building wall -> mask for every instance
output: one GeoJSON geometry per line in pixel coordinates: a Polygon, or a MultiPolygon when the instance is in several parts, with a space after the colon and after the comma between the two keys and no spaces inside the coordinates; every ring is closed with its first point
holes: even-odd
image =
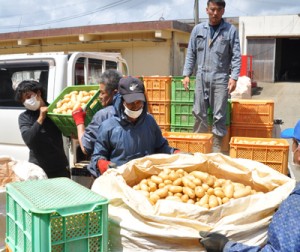
{"type": "Polygon", "coordinates": [[[247,55],[253,55],[253,71],[255,80],[269,82],[281,81],[285,71],[290,73],[290,80],[295,81],[300,77],[296,73],[300,71],[291,67],[292,61],[297,61],[297,55],[292,54],[291,60],[287,59],[287,52],[297,52],[299,48],[300,43],[295,43],[288,46],[282,46],[282,40],[295,40],[300,41],[300,15],[283,15],[281,16],[274,16],[240,17],[239,33],[240,37],[242,54],[247,55]],[[282,64],[287,61],[289,63],[282,64]],[[292,69],[288,71],[285,69],[292,69]]]}
{"type": "Polygon", "coordinates": [[[281,16],[260,16],[244,17],[240,17],[239,22],[239,33],[240,39],[242,46],[241,51],[242,49],[242,54],[247,54],[247,37],[258,37],[262,38],[277,37],[300,37],[300,17],[297,15],[283,15],[281,16]]]}

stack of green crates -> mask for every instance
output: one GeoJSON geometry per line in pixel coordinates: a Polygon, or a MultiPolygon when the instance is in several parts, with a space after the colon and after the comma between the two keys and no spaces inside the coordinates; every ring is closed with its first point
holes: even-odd
{"type": "Polygon", "coordinates": [[[96,251],[108,252],[108,200],[73,181],[67,178],[56,178],[51,179],[17,182],[7,184],[6,189],[6,244],[12,251],[25,252],[54,252],[58,251],[71,252],[96,251]]]}
{"type": "Polygon", "coordinates": [[[193,132],[193,128],[195,119],[192,113],[194,100],[195,81],[195,77],[190,77],[189,91],[185,90],[182,83],[184,77],[180,76],[176,77],[175,75],[172,79],[171,96],[171,132],[193,132]]]}
{"type": "MultiPolygon", "coordinates": [[[[182,76],[172,77],[171,103],[171,132],[193,132],[193,128],[195,120],[192,113],[194,101],[194,94],[196,82],[196,78],[194,76],[190,77],[189,91],[185,90],[182,83],[184,81],[182,76]]],[[[227,105],[226,124],[229,128],[230,124],[231,102],[229,99],[227,105]]],[[[208,118],[208,125],[210,128],[213,124],[213,113],[210,107],[207,112],[208,118]]]]}

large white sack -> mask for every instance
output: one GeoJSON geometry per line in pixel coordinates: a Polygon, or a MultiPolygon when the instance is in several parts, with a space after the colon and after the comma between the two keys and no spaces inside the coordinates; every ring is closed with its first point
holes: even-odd
{"type": "Polygon", "coordinates": [[[47,177],[46,173],[44,172],[42,168],[34,164],[27,161],[20,160],[16,160],[12,157],[4,155],[0,155],[0,228],[0,251],[6,251],[5,246],[6,219],[6,194],[5,187],[6,183],[18,181],[34,180],[41,179],[46,179],[47,177]]]}
{"type": "Polygon", "coordinates": [[[251,99],[252,97],[252,91],[251,80],[249,77],[245,76],[240,76],[237,81],[236,88],[230,95],[231,95],[231,99],[251,99]]]}
{"type": "Polygon", "coordinates": [[[244,159],[234,159],[221,154],[205,154],[197,153],[193,156],[181,154],[175,155],[157,154],[134,160],[115,169],[111,169],[95,180],[92,190],[110,199],[109,208],[109,218],[110,222],[109,233],[109,244],[111,251],[206,251],[199,245],[199,230],[206,230],[219,232],[225,234],[228,238],[251,245],[261,245],[266,242],[268,226],[275,211],[283,200],[288,196],[295,186],[295,181],[267,166],[255,161],[244,159]],[[209,210],[195,205],[166,200],[159,200],[156,205],[152,206],[145,196],[131,188],[142,179],[158,173],[165,168],[182,168],[189,172],[196,170],[207,172],[219,178],[224,178],[250,185],[258,191],[264,191],[264,194],[258,194],[233,200],[225,204],[209,210]]]}

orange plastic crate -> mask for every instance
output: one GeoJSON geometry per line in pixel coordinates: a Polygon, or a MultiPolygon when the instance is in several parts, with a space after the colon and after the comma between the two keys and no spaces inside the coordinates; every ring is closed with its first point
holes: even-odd
{"type": "Polygon", "coordinates": [[[170,132],[170,127],[171,129],[170,124],[159,124],[160,130],[161,128],[162,133],[166,132],[170,132]]]}
{"type": "Polygon", "coordinates": [[[172,79],[171,77],[161,76],[152,76],[150,77],[143,77],[144,84],[145,88],[145,92],[147,99],[148,102],[159,101],[161,102],[166,101],[171,101],[171,87],[172,79]]]}
{"type": "Polygon", "coordinates": [[[242,124],[233,124],[233,123],[230,125],[231,133],[232,138],[233,136],[238,137],[236,136],[243,137],[251,137],[266,138],[270,138],[272,137],[273,125],[266,125],[242,124]]]}
{"type": "Polygon", "coordinates": [[[153,115],[156,121],[159,125],[166,125],[166,124],[170,125],[171,118],[170,109],[170,102],[148,102],[148,112],[153,115]]]}
{"type": "Polygon", "coordinates": [[[259,125],[273,125],[274,117],[274,100],[262,100],[242,99],[231,99],[231,124],[237,124],[239,123],[244,124],[246,123],[252,125],[252,124],[259,125]]]}
{"type": "Polygon", "coordinates": [[[274,138],[260,138],[238,137],[231,137],[230,144],[230,157],[237,158],[242,158],[254,160],[262,163],[267,165],[276,170],[286,175],[288,170],[288,162],[289,144],[286,139],[274,138]]]}
{"type": "Polygon", "coordinates": [[[164,132],[163,135],[168,141],[170,146],[177,148],[184,152],[188,152],[192,153],[196,152],[207,153],[211,153],[212,151],[212,143],[213,135],[209,133],[196,133],[176,132],[164,132]]]}

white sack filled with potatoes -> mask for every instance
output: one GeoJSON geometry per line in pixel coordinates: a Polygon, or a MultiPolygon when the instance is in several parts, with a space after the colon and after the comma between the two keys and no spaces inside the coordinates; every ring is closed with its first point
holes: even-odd
{"type": "Polygon", "coordinates": [[[236,159],[220,154],[205,154],[197,153],[193,155],[183,154],[170,155],[164,154],[155,154],[131,161],[115,169],[111,169],[95,180],[91,189],[109,199],[109,244],[111,251],[206,251],[199,243],[199,231],[202,230],[223,233],[230,239],[250,245],[261,245],[266,242],[268,226],[274,213],[280,204],[292,192],[296,181],[259,162],[245,159],[236,159]]]}

